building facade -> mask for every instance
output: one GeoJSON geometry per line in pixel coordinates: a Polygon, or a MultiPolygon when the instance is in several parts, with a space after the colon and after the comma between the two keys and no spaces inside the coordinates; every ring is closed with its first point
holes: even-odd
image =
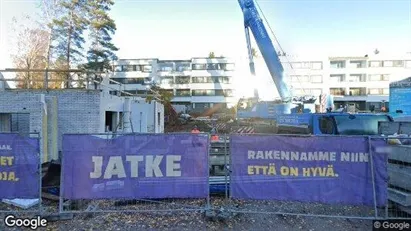
{"type": "MultiPolygon", "coordinates": [[[[334,96],[335,106],[350,104],[354,103],[358,110],[366,111],[373,105],[377,111],[383,106],[389,109],[389,83],[411,76],[411,55],[393,56],[377,54],[358,57],[343,57],[301,58],[286,56],[279,56],[284,67],[286,80],[291,87],[294,95],[313,95],[330,94],[334,96]]],[[[167,89],[173,96],[172,103],[178,105],[186,105],[190,111],[196,111],[201,112],[216,105],[221,105],[229,107],[235,105],[238,98],[235,94],[235,81],[239,81],[241,71],[237,73],[235,66],[239,64],[231,59],[223,58],[194,58],[186,60],[132,59],[117,60],[113,65],[112,86],[122,83],[121,90],[142,96],[147,95],[147,85],[153,80],[158,83],[163,89],[167,89]]],[[[257,72],[265,72],[260,69],[265,67],[264,62],[260,57],[254,61],[261,64],[257,72]]],[[[269,75],[268,70],[264,75],[269,75]]],[[[273,92],[276,90],[273,84],[273,92]]],[[[112,93],[116,93],[115,88],[112,93]]]]}
{"type": "MultiPolygon", "coordinates": [[[[152,81],[158,83],[160,87],[170,92],[173,96],[172,103],[178,105],[186,105],[189,110],[201,112],[217,105],[225,107],[229,107],[235,104],[233,81],[233,72],[235,68],[234,62],[226,58],[193,58],[188,60],[170,60],[148,59],[125,59],[119,60],[113,63],[112,85],[122,84],[123,91],[143,96],[147,94],[148,84],[152,81]]],[[[110,93],[117,94],[114,88],[110,93]]]]}
{"type": "Polygon", "coordinates": [[[331,57],[308,61],[301,59],[282,57],[280,58],[285,68],[285,72],[290,85],[293,87],[293,93],[296,95],[313,94],[311,95],[329,94],[333,95],[336,107],[350,103],[354,103],[359,110],[368,110],[373,105],[377,111],[383,106],[389,109],[389,83],[403,79],[411,76],[411,55],[395,56],[391,56],[375,54],[371,56],[366,55],[362,57],[331,57]]]}

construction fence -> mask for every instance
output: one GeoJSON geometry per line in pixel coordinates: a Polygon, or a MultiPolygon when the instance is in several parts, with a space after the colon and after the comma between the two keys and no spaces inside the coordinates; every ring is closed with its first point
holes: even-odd
{"type": "MultiPolygon", "coordinates": [[[[58,214],[106,212],[160,212],[193,211],[204,212],[210,216],[228,216],[241,213],[251,213],[371,219],[380,218],[409,218],[407,209],[411,207],[411,152],[406,145],[399,145],[386,137],[354,136],[317,136],[242,134],[220,135],[218,140],[210,138],[208,134],[170,133],[166,134],[123,134],[113,137],[106,134],[64,134],[63,139],[63,154],[61,162],[61,176],[58,191],[58,214]]],[[[1,199],[37,199],[42,190],[41,160],[38,151],[38,140],[14,134],[0,134],[0,145],[1,199]]],[[[38,212],[45,212],[46,202],[40,199],[38,212]]]]}

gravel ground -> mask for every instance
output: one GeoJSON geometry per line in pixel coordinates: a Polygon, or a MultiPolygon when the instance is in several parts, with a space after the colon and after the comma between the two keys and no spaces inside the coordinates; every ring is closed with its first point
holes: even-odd
{"type": "MultiPolygon", "coordinates": [[[[253,213],[227,213],[227,209],[247,211],[268,212],[283,212],[309,214],[360,216],[373,216],[373,211],[369,208],[346,206],[334,206],[291,202],[261,201],[236,201],[232,200],[228,202],[222,198],[213,197],[211,202],[216,210],[209,212],[199,211],[181,212],[177,211],[171,212],[156,212],[146,213],[126,212],[75,214],[73,219],[60,221],[49,222],[47,227],[38,230],[68,230],[72,231],[83,230],[331,230],[335,231],[358,230],[370,230],[373,223],[369,220],[338,218],[326,218],[289,215],[284,215],[253,213]]],[[[169,209],[174,208],[179,209],[183,206],[190,208],[198,208],[205,204],[203,200],[170,201],[157,201],[156,203],[142,202],[129,203],[125,206],[114,206],[114,202],[102,201],[92,204],[101,210],[109,209],[126,210],[169,209]]],[[[44,206],[50,212],[58,211],[55,203],[49,203],[44,206]]],[[[0,230],[23,230],[16,228],[7,228],[2,218],[0,230]]],[[[6,209],[2,203],[0,209],[6,209]]],[[[86,206],[80,209],[85,210],[86,206]]]]}

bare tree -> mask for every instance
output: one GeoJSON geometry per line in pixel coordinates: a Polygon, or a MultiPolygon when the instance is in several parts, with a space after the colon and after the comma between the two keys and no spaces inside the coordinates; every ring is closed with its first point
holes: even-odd
{"type": "MultiPolygon", "coordinates": [[[[48,41],[47,39],[49,35],[47,31],[37,28],[33,29],[29,28],[24,28],[18,34],[18,39],[15,52],[12,56],[13,64],[15,68],[24,69],[45,69],[47,64],[47,59],[48,41]]],[[[43,83],[44,73],[36,73],[28,71],[29,72],[21,72],[17,73],[16,78],[21,80],[17,85],[17,87],[26,88],[43,88],[43,83]]]]}

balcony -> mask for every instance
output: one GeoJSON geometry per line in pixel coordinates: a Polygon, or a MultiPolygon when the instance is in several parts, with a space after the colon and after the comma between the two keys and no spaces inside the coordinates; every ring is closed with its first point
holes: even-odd
{"type": "Polygon", "coordinates": [[[389,95],[389,88],[369,88],[368,90],[368,94],[371,95],[389,95]]]}
{"type": "Polygon", "coordinates": [[[333,83],[339,83],[344,82],[346,78],[345,75],[346,74],[333,74],[331,75],[330,76],[330,82],[333,83]]]}
{"type": "Polygon", "coordinates": [[[150,65],[115,65],[114,68],[114,72],[139,72],[148,73],[152,73],[152,66],[150,65]]]}
{"type": "Polygon", "coordinates": [[[350,74],[348,78],[347,77],[347,82],[366,82],[366,74],[350,74]]]}
{"type": "Polygon", "coordinates": [[[330,94],[336,96],[343,96],[347,93],[345,93],[345,88],[330,88],[330,94]]]}
{"type": "Polygon", "coordinates": [[[231,63],[207,63],[201,64],[203,63],[198,63],[196,64],[192,64],[192,68],[190,68],[194,71],[216,71],[232,71],[235,69],[235,65],[231,63]]]}
{"type": "Polygon", "coordinates": [[[367,92],[366,88],[350,88],[349,91],[349,96],[364,96],[368,93],[367,92]]]}
{"type": "Polygon", "coordinates": [[[350,63],[350,68],[366,68],[366,60],[351,60],[350,63]]]}
{"type": "Polygon", "coordinates": [[[190,76],[177,76],[175,79],[175,84],[190,84],[190,76]]]}
{"type": "Polygon", "coordinates": [[[178,97],[191,97],[191,93],[190,89],[177,89],[176,92],[175,96],[178,97]]]}
{"type": "Polygon", "coordinates": [[[390,75],[388,74],[372,74],[368,75],[368,80],[371,81],[389,81],[390,79],[390,75]]]}
{"type": "Polygon", "coordinates": [[[330,67],[335,69],[339,69],[347,67],[346,66],[346,61],[344,60],[339,60],[337,61],[330,61],[330,67]]]}

